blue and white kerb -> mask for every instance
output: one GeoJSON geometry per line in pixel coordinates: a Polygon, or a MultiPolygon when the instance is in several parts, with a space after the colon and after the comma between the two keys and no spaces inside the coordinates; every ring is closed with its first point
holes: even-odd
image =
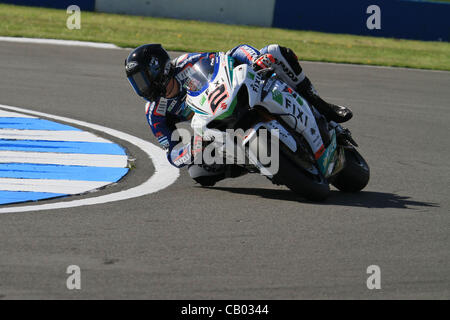
{"type": "Polygon", "coordinates": [[[93,134],[70,126],[18,113],[7,111],[0,109],[0,204],[9,204],[28,201],[33,201],[71,195],[80,194],[103,187],[119,180],[128,172],[127,165],[128,159],[125,152],[120,146],[93,134]]]}

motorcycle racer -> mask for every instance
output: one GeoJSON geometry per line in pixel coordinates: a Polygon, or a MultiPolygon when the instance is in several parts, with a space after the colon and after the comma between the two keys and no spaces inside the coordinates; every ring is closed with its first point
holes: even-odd
{"type": "MultiPolygon", "coordinates": [[[[160,44],[148,44],[139,47],[132,51],[125,61],[126,74],[131,85],[138,95],[147,100],[145,107],[147,119],[153,133],[162,147],[167,151],[167,156],[170,163],[177,167],[189,165],[189,172],[192,178],[203,185],[211,185],[227,176],[237,176],[241,173],[228,171],[234,166],[217,165],[219,166],[191,165],[192,160],[192,151],[191,144],[185,145],[181,148],[175,148],[179,141],[172,141],[171,137],[176,128],[177,123],[190,120],[194,113],[185,104],[186,92],[184,85],[189,78],[192,66],[201,59],[214,57],[214,53],[210,52],[185,54],[172,60],[160,44]]],[[[320,97],[310,81],[303,72],[297,57],[292,50],[275,44],[271,44],[259,50],[249,45],[240,45],[226,52],[235,60],[235,66],[242,64],[252,65],[256,69],[272,68],[285,82],[299,93],[322,114],[330,121],[341,123],[349,120],[352,116],[350,109],[332,104],[325,101],[320,97]]]]}

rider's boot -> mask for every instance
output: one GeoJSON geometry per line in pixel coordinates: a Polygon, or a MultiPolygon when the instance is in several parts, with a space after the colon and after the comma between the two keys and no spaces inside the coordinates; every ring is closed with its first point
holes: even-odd
{"type": "Polygon", "coordinates": [[[298,84],[295,90],[300,94],[322,114],[326,117],[328,121],[333,121],[337,123],[342,123],[347,121],[351,119],[353,115],[352,111],[348,107],[340,106],[326,102],[320,97],[309,79],[306,76],[303,81],[298,84]]]}

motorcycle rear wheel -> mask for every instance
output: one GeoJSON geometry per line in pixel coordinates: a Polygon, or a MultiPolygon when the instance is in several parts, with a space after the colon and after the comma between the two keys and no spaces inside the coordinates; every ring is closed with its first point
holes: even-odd
{"type": "MultiPolygon", "coordinates": [[[[292,161],[290,160],[288,156],[284,154],[282,148],[279,149],[279,166],[278,170],[271,179],[273,183],[287,186],[291,190],[297,194],[311,201],[324,201],[328,196],[330,192],[329,183],[320,173],[316,176],[306,172],[292,161]]],[[[250,151],[257,155],[258,153],[258,148],[265,148],[261,151],[267,155],[267,149],[270,145],[270,141],[273,137],[268,132],[268,137],[267,142],[262,139],[259,139],[259,135],[255,136],[258,140],[255,144],[249,143],[249,150],[250,151]]],[[[279,142],[280,147],[282,142],[279,142]]]]}

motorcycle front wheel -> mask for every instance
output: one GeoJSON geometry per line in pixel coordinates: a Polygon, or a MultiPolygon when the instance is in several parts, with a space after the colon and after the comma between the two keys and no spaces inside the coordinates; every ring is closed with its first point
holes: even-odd
{"type": "Polygon", "coordinates": [[[331,184],[341,191],[346,192],[358,192],[365,188],[368,183],[370,176],[370,170],[368,164],[355,148],[345,148],[345,166],[343,170],[336,175],[331,184]]]}

